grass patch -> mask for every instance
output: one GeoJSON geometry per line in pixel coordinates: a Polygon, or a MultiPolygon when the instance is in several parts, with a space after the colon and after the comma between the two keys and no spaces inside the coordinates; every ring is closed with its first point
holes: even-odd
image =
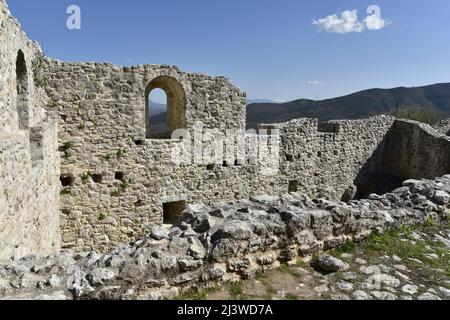
{"type": "Polygon", "coordinates": [[[277,293],[277,291],[266,282],[264,282],[265,287],[266,285],[267,292],[271,295],[276,295],[277,293]]]}
{"type": "Polygon", "coordinates": [[[81,176],[81,179],[83,183],[89,182],[88,181],[91,176],[91,173],[89,172],[81,176]]]}
{"type": "Polygon", "coordinates": [[[410,258],[419,259],[423,258],[426,252],[424,243],[419,243],[413,244],[408,241],[400,241],[402,233],[403,234],[409,235],[410,233],[408,229],[406,233],[404,229],[389,230],[382,234],[377,233],[373,233],[367,240],[363,245],[364,249],[368,251],[373,251],[378,253],[382,253],[392,255],[396,255],[405,260],[410,258]]]}
{"type": "Polygon", "coordinates": [[[59,151],[63,153],[63,158],[67,160],[71,157],[71,155],[70,151],[73,147],[74,146],[72,142],[69,141],[69,142],[62,143],[64,144],[59,148],[59,151]]]}
{"type": "Polygon", "coordinates": [[[329,254],[338,258],[341,258],[341,255],[345,253],[346,254],[351,254],[355,253],[357,249],[357,245],[351,240],[347,240],[344,244],[331,250],[328,252],[329,254]]]}
{"type": "Polygon", "coordinates": [[[111,197],[120,197],[121,194],[120,191],[116,190],[114,191],[113,191],[110,193],[111,197]]]}
{"type": "Polygon", "coordinates": [[[301,268],[305,268],[303,269],[310,267],[310,263],[300,258],[297,258],[296,262],[296,266],[301,268]]]}
{"type": "MultiPolygon", "coordinates": [[[[431,232],[435,233],[439,231],[441,228],[440,224],[430,216],[426,219],[426,220],[422,226],[419,225],[415,227],[418,229],[421,229],[427,232],[431,232]]],[[[442,222],[445,222],[445,218],[444,216],[444,221],[442,222]]]]}
{"type": "Polygon", "coordinates": [[[192,289],[187,291],[186,291],[177,296],[178,297],[173,298],[173,300],[195,300],[193,301],[205,300],[207,296],[208,292],[209,291],[204,290],[192,289]]]}
{"type": "Polygon", "coordinates": [[[70,188],[63,188],[60,193],[60,195],[70,195],[71,193],[71,192],[70,188]]]}
{"type": "Polygon", "coordinates": [[[260,280],[264,278],[264,270],[261,268],[259,268],[255,273],[255,279],[260,280]]]}
{"type": "Polygon", "coordinates": [[[121,148],[119,149],[118,150],[116,154],[117,158],[120,159],[125,156],[126,152],[127,151],[121,148]]]}
{"type": "Polygon", "coordinates": [[[235,297],[240,296],[238,295],[242,294],[242,282],[240,281],[236,281],[238,282],[233,282],[229,284],[229,291],[232,296],[235,297]]]}
{"type": "Polygon", "coordinates": [[[285,273],[290,273],[291,271],[288,265],[286,264],[282,264],[279,269],[280,272],[285,273]]]}
{"type": "Polygon", "coordinates": [[[339,247],[339,250],[343,252],[344,253],[353,253],[355,252],[357,247],[355,243],[351,240],[347,240],[343,245],[339,247]]]}
{"type": "Polygon", "coordinates": [[[286,293],[285,299],[288,300],[298,300],[298,297],[296,295],[289,293],[287,295],[286,293]]]}
{"type": "Polygon", "coordinates": [[[120,184],[120,188],[123,192],[124,191],[128,188],[129,184],[129,181],[125,179],[122,179],[120,184]]]}
{"type": "MultiPolygon", "coordinates": [[[[414,243],[407,241],[402,241],[402,236],[411,239],[412,228],[405,227],[400,229],[389,230],[382,234],[375,233],[370,236],[363,245],[362,245],[366,252],[374,252],[381,254],[395,255],[401,258],[409,267],[418,268],[422,268],[426,266],[433,268],[443,269],[445,276],[450,276],[450,256],[447,249],[443,248],[441,244],[431,241],[414,241],[414,243]],[[428,258],[429,251],[425,248],[428,245],[433,248],[439,257],[436,259],[428,258]],[[423,262],[424,266],[418,263],[410,260],[411,259],[417,259],[423,262]]],[[[433,228],[438,228],[438,226],[433,225],[433,228]]],[[[429,226],[425,226],[422,228],[430,228],[429,226]]]]}
{"type": "Polygon", "coordinates": [[[295,277],[300,277],[303,275],[293,270],[290,266],[286,264],[282,264],[279,269],[279,270],[281,273],[290,274],[294,276],[295,277]]]}

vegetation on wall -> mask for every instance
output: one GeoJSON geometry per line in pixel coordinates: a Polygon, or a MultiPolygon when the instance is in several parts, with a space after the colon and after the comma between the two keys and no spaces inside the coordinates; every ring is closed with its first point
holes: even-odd
{"type": "Polygon", "coordinates": [[[391,115],[397,118],[417,121],[431,125],[435,125],[441,121],[446,117],[439,109],[431,107],[413,106],[415,107],[403,107],[391,113],[391,115]]]}
{"type": "Polygon", "coordinates": [[[63,158],[67,160],[71,157],[71,153],[69,152],[73,147],[73,143],[71,142],[65,142],[59,149],[59,151],[63,153],[63,158]]]}

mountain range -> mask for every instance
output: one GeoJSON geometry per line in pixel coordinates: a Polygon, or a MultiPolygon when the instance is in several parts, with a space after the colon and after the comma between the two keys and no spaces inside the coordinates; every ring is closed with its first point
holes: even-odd
{"type": "Polygon", "coordinates": [[[167,109],[167,108],[166,104],[154,102],[155,101],[150,101],[150,107],[149,109],[150,113],[150,117],[153,117],[157,115],[162,113],[166,113],[167,109]]]}
{"type": "MultiPolygon", "coordinates": [[[[418,87],[400,87],[389,89],[370,89],[344,96],[325,100],[317,100],[301,99],[283,103],[276,103],[266,99],[257,99],[248,101],[247,110],[247,128],[255,128],[258,123],[274,123],[283,122],[298,118],[317,118],[321,121],[337,119],[359,119],[375,115],[391,113],[401,108],[419,107],[436,109],[445,117],[450,117],[450,83],[442,83],[418,87]]],[[[151,122],[158,126],[165,122],[165,115],[161,113],[151,117],[151,122]]]]}

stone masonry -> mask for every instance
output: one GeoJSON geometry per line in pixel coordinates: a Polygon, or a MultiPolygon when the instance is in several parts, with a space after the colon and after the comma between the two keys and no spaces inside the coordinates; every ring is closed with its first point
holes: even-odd
{"type": "MultiPolygon", "coordinates": [[[[279,131],[281,138],[279,149],[279,173],[271,175],[264,174],[261,164],[232,158],[220,163],[175,164],[172,153],[184,146],[185,140],[172,138],[166,132],[155,136],[149,117],[148,95],[154,88],[164,89],[168,98],[167,130],[187,129],[191,133],[199,121],[207,129],[216,129],[223,134],[232,129],[245,132],[246,95],[225,78],[184,72],[173,66],[163,65],[144,65],[124,67],[109,64],[64,62],[44,57],[38,45],[28,40],[15,19],[10,16],[5,0],[0,0],[1,18],[0,33],[0,138],[0,258],[21,257],[31,252],[43,254],[62,248],[79,252],[94,250],[105,252],[117,246],[137,240],[150,233],[155,225],[174,223],[189,204],[235,201],[261,195],[279,195],[298,192],[335,201],[364,198],[373,193],[383,194],[398,187],[408,178],[434,178],[450,172],[449,158],[450,138],[445,133],[415,122],[399,120],[388,116],[380,116],[354,121],[335,121],[320,123],[315,119],[300,119],[280,124],[261,124],[258,130],[268,130],[245,134],[245,142],[250,150],[253,139],[264,139],[279,131]]],[[[238,140],[225,140],[224,144],[239,145],[238,140]]]]}
{"type": "Polygon", "coordinates": [[[45,91],[37,84],[33,74],[33,69],[39,62],[42,54],[39,46],[26,37],[17,21],[11,17],[4,1],[0,0],[0,7],[0,258],[18,257],[34,252],[42,254],[51,253],[60,248],[59,216],[59,154],[57,148],[57,121],[47,114],[44,107],[46,103],[45,91]]]}
{"type": "MultiPolygon", "coordinates": [[[[300,261],[306,262],[311,255],[341,245],[347,240],[361,241],[374,232],[383,232],[389,229],[422,224],[427,221],[447,221],[450,205],[450,175],[431,180],[409,180],[404,182],[403,186],[385,195],[373,195],[367,199],[346,203],[317,199],[313,200],[303,194],[293,193],[275,197],[261,196],[225,204],[213,205],[188,205],[179,225],[155,227],[147,236],[135,242],[120,246],[105,254],[94,252],[75,252],[71,250],[64,250],[46,257],[31,255],[4,265],[0,265],[0,299],[32,299],[36,300],[95,299],[151,300],[171,298],[191,288],[201,289],[219,287],[230,281],[251,278],[267,270],[279,268],[281,263],[294,265],[300,261]]],[[[366,289],[379,290],[392,290],[400,285],[400,279],[374,271],[366,289]]],[[[346,271],[348,264],[322,254],[317,261],[321,269],[328,272],[346,271]]],[[[436,240],[447,250],[442,259],[449,259],[450,235],[435,234],[436,240]]],[[[377,292],[373,292],[378,300],[384,298],[377,292]]]]}

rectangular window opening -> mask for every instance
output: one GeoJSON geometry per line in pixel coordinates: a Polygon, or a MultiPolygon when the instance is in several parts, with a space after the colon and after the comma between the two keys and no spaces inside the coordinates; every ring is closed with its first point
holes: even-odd
{"type": "Polygon", "coordinates": [[[176,201],[178,202],[173,202],[163,203],[163,223],[166,224],[176,225],[181,223],[182,215],[187,206],[186,201],[176,201]]]}
{"type": "Polygon", "coordinates": [[[291,180],[293,181],[289,181],[289,193],[294,193],[298,192],[298,181],[296,180],[291,180]]]}

